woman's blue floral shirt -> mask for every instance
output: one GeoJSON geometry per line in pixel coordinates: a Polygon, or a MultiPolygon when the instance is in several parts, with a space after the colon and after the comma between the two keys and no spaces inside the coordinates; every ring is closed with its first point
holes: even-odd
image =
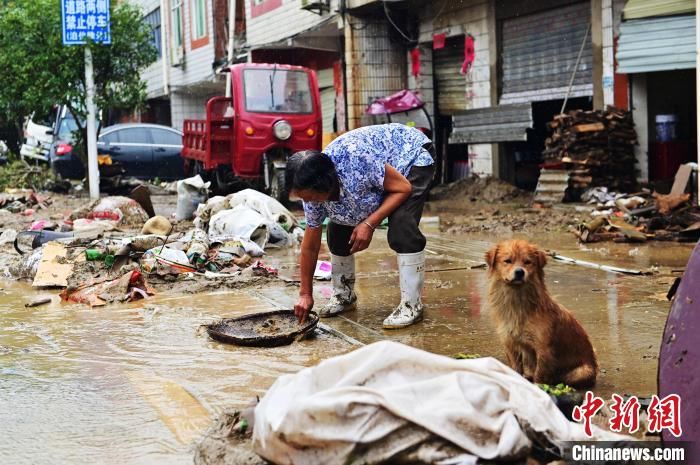
{"type": "Polygon", "coordinates": [[[428,166],[434,163],[430,153],[423,147],[432,141],[420,131],[402,124],[393,123],[363,127],[348,132],[331,142],[324,151],[334,163],[341,185],[340,199],[336,201],[318,202],[304,202],[304,210],[308,227],[319,227],[327,217],[336,224],[355,226],[363,221],[381,205],[384,192],[383,186],[386,164],[391,166],[405,177],[413,166],[428,166]]]}

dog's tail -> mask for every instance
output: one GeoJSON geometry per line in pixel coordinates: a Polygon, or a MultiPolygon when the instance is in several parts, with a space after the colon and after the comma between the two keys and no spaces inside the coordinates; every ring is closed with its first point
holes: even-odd
{"type": "Polygon", "coordinates": [[[575,368],[567,373],[564,377],[564,383],[570,386],[580,388],[585,388],[594,386],[595,384],[597,373],[597,367],[593,365],[586,363],[575,368]]]}

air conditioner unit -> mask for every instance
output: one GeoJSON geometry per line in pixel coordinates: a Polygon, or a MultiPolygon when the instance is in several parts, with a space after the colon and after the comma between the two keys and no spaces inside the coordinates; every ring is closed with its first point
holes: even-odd
{"type": "Polygon", "coordinates": [[[172,60],[171,65],[175,67],[183,66],[184,62],[184,46],[181,46],[172,52],[172,60]]]}

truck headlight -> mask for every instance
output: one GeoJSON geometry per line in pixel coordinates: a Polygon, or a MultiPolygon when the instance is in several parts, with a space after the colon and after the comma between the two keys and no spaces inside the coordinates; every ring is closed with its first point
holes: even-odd
{"type": "Polygon", "coordinates": [[[276,138],[283,141],[287,140],[291,137],[292,133],[292,128],[289,122],[285,121],[286,120],[282,120],[275,123],[273,127],[273,132],[276,138]]]}

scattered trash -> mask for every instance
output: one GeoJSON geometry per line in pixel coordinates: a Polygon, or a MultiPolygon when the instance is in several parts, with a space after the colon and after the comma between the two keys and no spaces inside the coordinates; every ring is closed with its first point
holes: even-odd
{"type": "Polygon", "coordinates": [[[59,242],[53,241],[46,244],[42,249],[41,257],[35,277],[32,284],[33,287],[67,287],[67,280],[73,269],[72,263],[66,261],[67,250],[65,245],[59,242]]]}
{"type": "Polygon", "coordinates": [[[17,237],[17,231],[13,229],[5,229],[0,236],[0,245],[3,245],[14,242],[17,237]]]}
{"type": "Polygon", "coordinates": [[[119,278],[111,280],[104,280],[100,282],[93,282],[85,284],[74,289],[66,289],[60,293],[62,300],[86,304],[92,307],[104,305],[111,302],[120,302],[144,299],[154,294],[153,289],[149,287],[143,274],[136,270],[131,270],[119,278]]]}
{"type": "Polygon", "coordinates": [[[165,236],[169,235],[172,231],[173,227],[170,221],[166,218],[162,216],[158,215],[152,217],[145,222],[141,230],[141,234],[147,235],[151,235],[153,234],[158,235],[165,236]]]}
{"type": "Polygon", "coordinates": [[[186,255],[192,265],[199,269],[199,268],[203,268],[207,261],[207,254],[209,250],[210,244],[208,236],[206,232],[200,229],[194,229],[191,234],[191,238],[187,245],[186,255]]]}
{"type": "Polygon", "coordinates": [[[226,197],[217,196],[198,208],[194,226],[208,231],[211,241],[226,239],[238,238],[255,242],[263,250],[268,247],[288,247],[298,243],[303,235],[301,226],[292,213],[276,200],[260,192],[250,189],[246,189],[226,197]]]}
{"type": "Polygon", "coordinates": [[[653,196],[656,201],[657,210],[660,214],[665,216],[669,214],[680,206],[686,203],[690,198],[690,193],[678,194],[671,194],[665,195],[654,193],[653,196]]]}
{"type": "Polygon", "coordinates": [[[144,210],[147,214],[150,219],[156,216],[153,205],[151,199],[151,193],[149,189],[146,185],[141,184],[133,189],[129,195],[129,197],[137,202],[144,210]]]}
{"type": "Polygon", "coordinates": [[[212,217],[209,226],[209,236],[212,238],[229,238],[227,239],[239,238],[256,243],[260,248],[264,250],[270,238],[270,232],[268,229],[266,220],[261,214],[254,210],[242,205],[240,205],[235,208],[221,211],[212,217]]]}
{"type": "Polygon", "coordinates": [[[115,230],[117,227],[117,222],[115,221],[103,219],[104,220],[96,219],[80,218],[72,221],[72,230],[76,233],[99,235],[109,231],[115,230]]]}
{"type": "Polygon", "coordinates": [[[314,278],[318,280],[330,280],[332,273],[332,264],[327,261],[317,261],[317,262],[314,274],[314,278]]]}
{"type": "Polygon", "coordinates": [[[211,184],[210,182],[204,182],[200,175],[195,176],[177,182],[177,192],[178,196],[177,200],[176,221],[190,220],[194,217],[194,213],[197,209],[199,205],[205,203],[208,197],[208,190],[211,184]]]}
{"type": "Polygon", "coordinates": [[[42,248],[38,248],[23,256],[19,264],[12,270],[12,275],[16,276],[20,279],[29,279],[33,280],[37,273],[39,265],[41,261],[43,250],[42,248]]]}
{"type": "Polygon", "coordinates": [[[38,220],[33,222],[30,226],[28,230],[31,231],[52,230],[56,230],[58,227],[57,223],[50,220],[41,219],[43,220],[38,220]]]}
{"type": "Polygon", "coordinates": [[[278,276],[278,271],[276,268],[269,266],[265,264],[261,261],[257,261],[252,264],[249,268],[253,275],[257,276],[268,277],[274,277],[278,276]]]}
{"type": "Polygon", "coordinates": [[[116,227],[133,228],[142,227],[144,223],[148,220],[148,215],[144,209],[134,200],[127,197],[116,196],[102,198],[91,202],[85,206],[76,210],[70,215],[69,220],[73,220],[73,226],[75,231],[77,220],[94,220],[102,222],[112,222],[100,224],[113,224],[113,229],[116,227]]]}
{"type": "Polygon", "coordinates": [[[166,247],[159,247],[147,251],[141,259],[141,266],[142,270],[148,273],[167,274],[178,274],[195,272],[196,268],[190,265],[189,259],[184,251],[166,247]]]}
{"type": "Polygon", "coordinates": [[[565,263],[591,268],[617,273],[629,275],[650,275],[653,273],[639,270],[629,269],[594,263],[582,260],[575,259],[559,255],[555,251],[548,254],[555,260],[565,263]]]}
{"type": "Polygon", "coordinates": [[[51,302],[52,298],[49,296],[42,296],[33,299],[25,304],[25,307],[30,308],[39,306],[47,304],[51,302]]]}

